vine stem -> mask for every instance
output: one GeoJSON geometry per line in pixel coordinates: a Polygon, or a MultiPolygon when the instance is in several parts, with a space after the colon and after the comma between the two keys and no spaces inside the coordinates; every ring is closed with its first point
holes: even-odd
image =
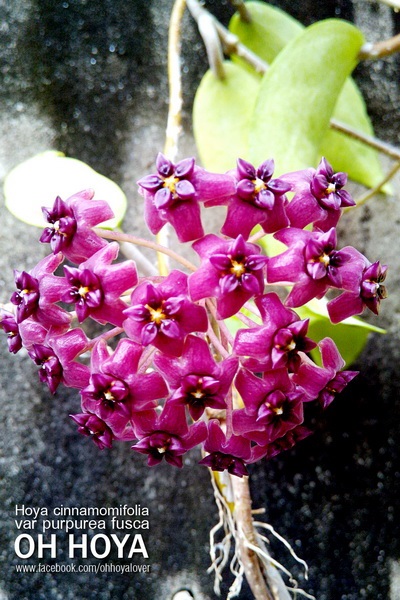
{"type": "MultiPolygon", "coordinates": [[[[171,162],[175,162],[178,154],[178,143],[181,131],[182,107],[183,103],[182,96],[181,69],[181,27],[183,16],[186,6],[186,0],[175,0],[172,10],[169,24],[168,39],[168,68],[169,100],[166,133],[166,137],[164,147],[164,154],[171,162]]],[[[166,276],[170,270],[167,258],[167,253],[159,252],[157,254],[158,270],[160,274],[166,276]]],[[[157,235],[157,242],[165,248],[169,246],[170,225],[167,222],[157,235]]]]}
{"type": "Polygon", "coordinates": [[[400,160],[400,149],[390,144],[376,138],[360,132],[345,124],[332,118],[330,124],[332,128],[366,144],[367,145],[396,160],[400,160]]]}
{"type": "Polygon", "coordinates": [[[240,18],[243,22],[250,23],[252,22],[252,18],[248,10],[244,1],[242,0],[230,0],[230,2],[240,15],[240,18]]]}
{"type": "MultiPolygon", "coordinates": [[[[385,177],[377,185],[370,189],[366,191],[366,193],[356,200],[356,206],[358,207],[363,205],[374,195],[380,191],[384,184],[391,180],[394,175],[399,171],[400,167],[400,161],[397,161],[392,167],[385,177]]],[[[346,207],[343,212],[347,212],[354,207],[346,207]]]]}
{"type": "Polygon", "coordinates": [[[244,567],[247,581],[256,600],[291,600],[284,583],[277,570],[275,569],[273,580],[268,569],[262,568],[258,555],[251,547],[259,547],[259,543],[252,516],[251,503],[251,498],[248,477],[242,477],[230,476],[234,497],[234,518],[237,523],[239,551],[240,559],[244,567]]]}
{"type": "Polygon", "coordinates": [[[164,153],[171,162],[175,162],[178,152],[178,142],[181,131],[182,99],[181,70],[180,60],[181,32],[181,25],[183,16],[186,6],[186,0],[175,0],[171,14],[168,39],[168,70],[169,92],[169,105],[166,132],[166,139],[164,149],[164,153]]]}
{"type": "Polygon", "coordinates": [[[389,6],[396,11],[396,12],[400,10],[400,0],[379,0],[380,2],[389,6]]]}
{"type": "Polygon", "coordinates": [[[107,230],[99,228],[93,228],[93,231],[100,237],[120,242],[126,242],[151,249],[157,252],[168,256],[188,269],[193,272],[198,269],[195,265],[178,254],[171,249],[158,243],[128,234],[116,231],[107,230]]]}
{"type": "Polygon", "coordinates": [[[378,59],[391,55],[400,51],[400,33],[388,39],[374,43],[367,43],[362,47],[358,56],[359,60],[378,59]]]}
{"type": "MultiPolygon", "coordinates": [[[[260,74],[264,74],[269,69],[269,64],[264,61],[243,44],[242,44],[237,36],[233,34],[219,22],[216,18],[212,16],[215,27],[219,35],[225,51],[228,56],[234,54],[242,58],[260,74]]],[[[368,136],[335,119],[331,119],[330,123],[330,127],[367,145],[372,147],[396,160],[400,160],[400,149],[395,147],[372,136],[368,136]]],[[[400,34],[387,40],[373,44],[366,44],[361,51],[359,60],[373,59],[381,58],[400,51],[400,34]]],[[[204,12],[205,10],[197,0],[190,0],[190,3],[198,5],[204,12]]]]}
{"type": "Polygon", "coordinates": [[[216,26],[217,21],[215,19],[197,0],[186,0],[187,6],[192,16],[196,22],[204,43],[210,68],[218,79],[224,79],[225,75],[225,72],[223,64],[223,55],[220,38],[216,26]]]}
{"type": "Polygon", "coordinates": [[[92,349],[96,342],[97,342],[102,339],[106,341],[124,332],[124,329],[119,327],[112,328],[114,329],[109,330],[102,334],[92,339],[88,346],[87,345],[87,349],[92,349]]]}

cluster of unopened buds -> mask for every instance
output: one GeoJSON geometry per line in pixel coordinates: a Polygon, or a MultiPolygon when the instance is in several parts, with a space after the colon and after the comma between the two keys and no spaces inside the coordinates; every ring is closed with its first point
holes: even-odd
{"type": "Polygon", "coordinates": [[[157,158],[157,172],[137,182],[145,203],[145,221],[152,234],[157,234],[166,223],[171,223],[180,242],[191,242],[202,263],[189,274],[177,269],[164,276],[139,276],[133,260],[114,262],[119,252],[118,242],[105,240],[97,226],[113,216],[107,202],[93,199],[92,189],[78,193],[64,201],[58,197],[53,207],[42,209],[48,223],[39,240],[50,245],[53,252],[28,272],[15,271],[15,290],[6,309],[2,309],[0,325],[8,337],[9,350],[16,354],[23,346],[39,368],[39,378],[55,393],[60,383],[80,390],[81,412],[71,415],[81,433],[90,437],[100,449],[111,447],[113,440],[130,441],[134,450],[147,455],[150,467],[163,461],[181,468],[185,452],[201,443],[204,449],[203,465],[241,477],[247,474],[246,465],[265,457],[270,458],[310,434],[313,420],[356,375],[355,371],[343,371],[344,362],[334,342],[328,337],[317,344],[307,336],[308,322],[292,310],[335,289],[339,293],[326,304],[333,324],[368,308],[378,314],[380,300],[385,297],[386,266],[371,262],[352,246],[336,249],[336,226],[344,208],[355,204],[345,187],[347,176],[333,171],[324,158],[317,167],[273,178],[274,162],[268,159],[257,169],[240,158],[235,169],[225,174],[213,174],[196,165],[194,159],[184,159],[175,165],[160,153],[157,158]],[[226,205],[227,213],[220,234],[204,234],[200,206],[226,205]],[[269,258],[250,236],[256,226],[288,247],[283,253],[269,258]],[[108,327],[92,340],[79,325],[92,320],[108,327]],[[308,353],[318,345],[323,366],[313,363],[308,353]],[[285,298],[267,287],[279,284],[285,298]]]}

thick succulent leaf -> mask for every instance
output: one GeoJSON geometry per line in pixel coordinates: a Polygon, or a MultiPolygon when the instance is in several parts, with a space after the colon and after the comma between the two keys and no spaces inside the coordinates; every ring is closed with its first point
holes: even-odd
{"type": "MultiPolygon", "coordinates": [[[[244,22],[240,17],[239,13],[234,14],[229,24],[229,30],[238,37],[241,42],[261,58],[267,63],[271,63],[279,53],[287,44],[291,40],[303,31],[304,27],[301,23],[280,9],[264,2],[255,2],[246,2],[246,7],[252,19],[250,23],[244,22]]],[[[247,69],[252,69],[247,62],[238,57],[234,57],[235,60],[247,69]]]]}
{"type": "MultiPolygon", "coordinates": [[[[342,171],[347,173],[351,179],[368,187],[373,187],[379,184],[383,179],[384,175],[378,153],[370,147],[344,134],[329,128],[324,137],[319,151],[321,156],[325,156],[333,166],[335,171],[342,171]]],[[[357,86],[351,78],[346,81],[338,100],[333,115],[335,119],[362,133],[373,136],[374,132],[372,125],[368,116],[364,100],[357,86]]],[[[385,185],[384,191],[389,192],[391,186],[385,185]]]]}
{"type": "Polygon", "coordinates": [[[89,188],[95,190],[95,199],[108,201],[116,217],[102,224],[103,227],[113,228],[120,224],[126,211],[127,203],[126,196],[118,185],[109,179],[95,171],[86,164],[76,159],[66,157],[63,153],[55,151],[47,151],[31,158],[18,165],[6,176],[4,184],[5,203],[9,211],[16,217],[26,223],[42,228],[45,224],[41,209],[42,206],[52,206],[56,197],[59,196],[64,200],[73,194],[89,188]]]}
{"type": "Polygon", "coordinates": [[[360,30],[345,21],[330,19],[315,24],[306,29],[283,49],[264,76],[261,85],[249,131],[249,153],[252,163],[259,164],[267,158],[274,156],[278,175],[287,171],[292,171],[316,165],[320,157],[320,141],[326,134],[336,102],[346,79],[357,63],[357,57],[364,40],[360,30]]]}
{"type": "Polygon", "coordinates": [[[225,78],[220,80],[209,70],[203,78],[195,96],[193,111],[193,130],[200,158],[204,167],[214,171],[223,172],[235,167],[237,158],[247,158],[248,153],[247,148],[249,121],[253,112],[260,82],[258,77],[249,73],[233,62],[224,61],[225,78]]]}
{"type": "MultiPolygon", "coordinates": [[[[283,11],[266,3],[256,2],[247,2],[246,6],[252,18],[252,23],[247,23],[241,20],[239,13],[235,13],[231,20],[229,27],[231,32],[238,36],[239,40],[267,63],[271,63],[287,43],[297,36],[304,29],[302,24],[283,11]]],[[[325,156],[334,167],[335,171],[344,171],[348,173],[351,179],[370,187],[377,185],[383,178],[383,172],[377,152],[368,146],[330,128],[323,137],[319,152],[320,156],[325,156]]],[[[373,135],[373,128],[367,113],[364,100],[355,83],[352,79],[348,78],[341,92],[333,114],[334,118],[365,134],[373,135]]],[[[252,69],[242,59],[234,58],[247,68],[252,69]]]]}
{"type": "MultiPolygon", "coordinates": [[[[384,334],[385,330],[370,324],[356,317],[349,318],[340,323],[334,325],[330,321],[326,307],[326,302],[323,298],[322,300],[313,300],[303,307],[295,309],[301,318],[309,318],[310,322],[308,333],[309,337],[318,342],[326,337],[332,338],[335,342],[347,366],[353,363],[361,353],[366,343],[369,336],[372,332],[384,334]]],[[[315,350],[311,353],[314,360],[319,364],[321,363],[321,358],[318,350],[315,350]]]]}

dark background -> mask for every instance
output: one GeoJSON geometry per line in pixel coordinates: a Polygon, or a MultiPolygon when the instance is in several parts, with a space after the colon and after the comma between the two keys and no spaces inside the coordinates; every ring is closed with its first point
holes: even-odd
{"type": "MultiPolygon", "coordinates": [[[[36,370],[27,355],[9,356],[4,339],[0,347],[0,465],[1,547],[0,600],[117,600],[167,600],[183,586],[191,589],[196,600],[214,598],[212,576],[207,574],[209,529],[218,521],[207,470],[197,466],[198,453],[190,454],[182,471],[164,465],[148,470],[142,457],[132,452],[126,443],[103,452],[77,433],[67,414],[79,411],[79,397],[70,390],[59,391],[54,398],[37,380],[36,370]],[[16,574],[14,511],[15,504],[35,506],[114,506],[139,503],[150,508],[151,531],[147,539],[152,568],[151,575],[16,574]]],[[[310,581],[299,583],[319,600],[399,600],[400,575],[397,509],[399,492],[399,439],[397,421],[399,406],[399,274],[398,241],[400,217],[397,181],[394,198],[381,197],[344,220],[341,242],[355,245],[370,258],[390,265],[389,298],[383,305],[379,323],[388,330],[385,336],[373,335],[356,366],[363,373],[328,410],[315,435],[279,457],[252,467],[251,480],[254,507],[266,507],[266,518],[310,565],[310,581]]],[[[168,17],[173,3],[167,0],[0,0],[0,173],[2,177],[20,161],[51,147],[84,161],[122,186],[130,202],[124,229],[139,232],[142,227],[135,181],[152,167],[155,155],[163,146],[167,107],[166,53],[168,17]]],[[[384,61],[363,63],[354,74],[362,90],[378,137],[399,145],[399,56],[384,61]]],[[[294,2],[273,2],[306,24],[328,17],[339,17],[354,21],[372,42],[399,33],[400,17],[384,4],[365,0],[354,1],[294,2]]],[[[46,250],[36,242],[39,233],[10,215],[0,202],[0,288],[3,302],[13,291],[12,268],[30,270],[46,250]]],[[[195,153],[190,128],[190,113],[194,92],[207,66],[202,40],[188,15],[184,22],[183,49],[185,132],[180,156],[195,153]]],[[[226,24],[233,11],[228,3],[215,0],[205,4],[226,24]]],[[[286,550],[273,541],[275,556],[300,574],[286,550]]],[[[246,600],[253,597],[244,585],[240,598],[246,600]]]]}

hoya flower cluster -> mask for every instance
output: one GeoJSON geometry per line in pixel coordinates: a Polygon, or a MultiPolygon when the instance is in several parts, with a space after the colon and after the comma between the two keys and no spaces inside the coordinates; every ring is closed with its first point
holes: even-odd
{"type": "Polygon", "coordinates": [[[2,310],[0,325],[7,335],[10,352],[17,353],[23,346],[39,368],[39,377],[54,394],[60,384],[80,390],[81,410],[72,416],[82,434],[91,437],[101,450],[116,441],[130,441],[133,450],[146,455],[150,467],[163,461],[181,468],[185,452],[202,443],[205,457],[200,462],[214,470],[225,471],[241,477],[247,473],[246,465],[284,450],[311,433],[310,415],[326,407],[357,373],[343,370],[344,363],[333,341],[327,337],[318,344],[323,364],[318,367],[308,356],[317,345],[308,335],[308,320],[301,319],[294,309],[315,298],[322,298],[329,289],[339,292],[328,303],[329,316],[334,324],[367,308],[378,314],[380,300],[385,297],[386,266],[371,262],[353,247],[337,248],[336,226],[344,207],[355,205],[345,187],[347,176],[333,171],[324,158],[317,167],[273,178],[274,162],[268,159],[258,168],[239,158],[236,169],[224,174],[213,174],[197,166],[192,158],[174,164],[159,153],[156,172],[137,182],[144,200],[145,220],[153,235],[170,222],[180,242],[192,242],[200,264],[189,273],[177,268],[164,276],[139,276],[133,260],[117,261],[120,245],[115,241],[107,242],[93,227],[113,217],[107,202],[95,200],[90,189],[63,200],[58,197],[53,207],[42,209],[48,224],[39,241],[50,244],[52,253],[29,272],[14,271],[16,291],[12,294],[8,310],[2,310]],[[221,205],[228,207],[220,234],[203,232],[201,205],[206,208],[221,205]],[[288,249],[270,258],[250,236],[256,226],[285,244],[288,249]],[[107,328],[91,340],[83,328],[91,319],[107,328]],[[283,295],[270,290],[280,284],[283,295]]]}

